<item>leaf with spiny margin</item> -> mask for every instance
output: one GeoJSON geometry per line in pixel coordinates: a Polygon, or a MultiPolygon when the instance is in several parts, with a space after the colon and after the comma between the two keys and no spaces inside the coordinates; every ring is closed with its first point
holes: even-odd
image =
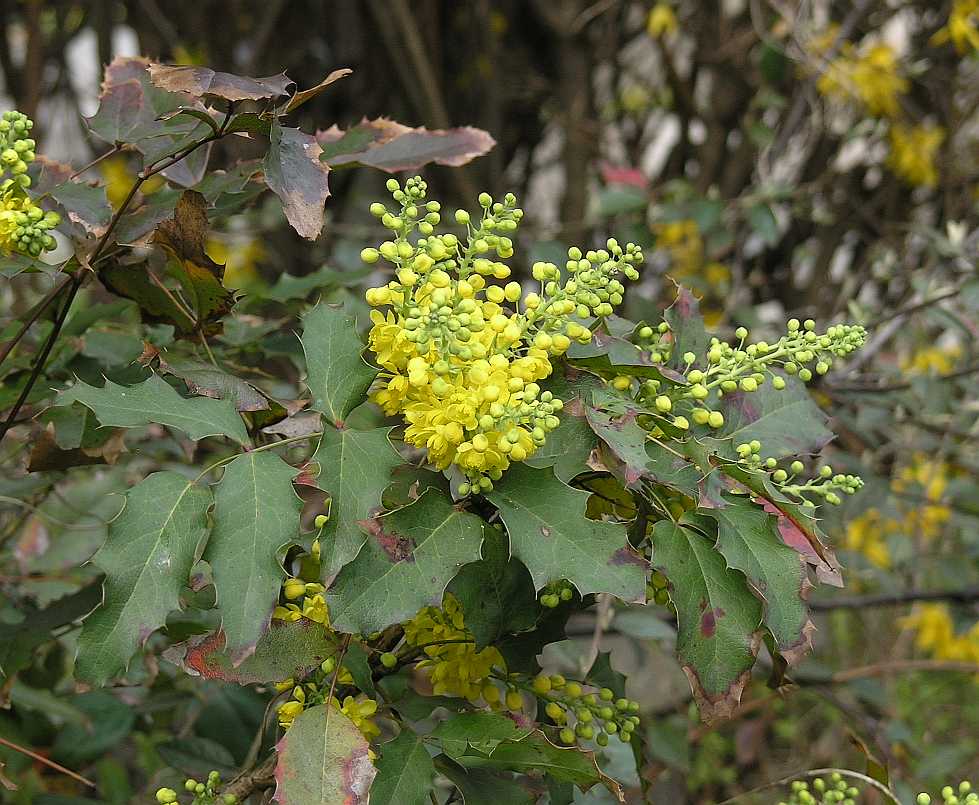
{"type": "Polygon", "coordinates": [[[509,534],[511,551],[529,570],[538,590],[550,582],[565,578],[575,585],[582,595],[601,592],[611,593],[626,601],[644,601],[648,563],[629,545],[625,524],[592,521],[584,518],[588,493],[573,489],[556,478],[550,469],[538,470],[516,463],[508,469],[503,478],[487,496],[498,509],[509,534]]]}
{"type": "Polygon", "coordinates": [[[535,731],[520,741],[502,741],[489,756],[474,751],[454,759],[460,764],[468,768],[503,769],[520,773],[542,773],[556,780],[573,783],[584,791],[597,783],[601,783],[623,802],[620,785],[600,771],[597,765],[594,754],[575,748],[560,748],[551,743],[541,731],[535,731]]]}
{"type": "Polygon", "coordinates": [[[510,556],[507,536],[494,528],[488,528],[485,533],[480,559],[465,565],[446,588],[458,599],[464,614],[466,628],[473,634],[477,651],[494,642],[505,634],[512,634],[533,627],[536,619],[536,593],[531,575],[520,561],[510,556]]]}
{"type": "Polygon", "coordinates": [[[678,624],[677,652],[704,720],[709,723],[715,719],[728,717],[732,714],[749,679],[760,642],[758,632],[761,621],[761,605],[751,592],[741,572],[728,568],[724,558],[715,548],[714,538],[704,535],[715,524],[706,518],[688,514],[678,523],[667,520],[656,522],[653,532],[653,565],[668,577],[671,599],[676,607],[678,624]]]}
{"type": "Polygon", "coordinates": [[[687,289],[678,285],[676,291],[676,300],[664,313],[664,319],[670,326],[673,342],[670,363],[675,369],[687,366],[683,356],[687,352],[693,352],[700,361],[704,360],[709,340],[699,309],[699,303],[695,296],[687,289]]]}
{"type": "Polygon", "coordinates": [[[330,589],[327,598],[334,627],[342,631],[367,634],[408,619],[424,606],[440,604],[445,587],[462,566],[478,556],[483,536],[483,524],[480,518],[454,508],[447,498],[435,490],[427,490],[415,503],[364,523],[368,538],[356,559],[343,568],[330,589]]]}
{"type": "Polygon", "coordinates": [[[217,679],[242,685],[260,683],[275,683],[291,677],[301,678],[337,652],[337,644],[330,630],[321,624],[302,618],[296,621],[273,620],[270,629],[259,639],[254,653],[235,667],[233,658],[225,649],[226,638],[223,632],[219,631],[188,647],[183,662],[191,670],[206,679],[217,679]]]}
{"type": "Polygon", "coordinates": [[[567,354],[567,359],[573,366],[605,373],[627,374],[635,377],[654,379],[673,384],[684,381],[682,376],[667,367],[653,362],[650,352],[643,350],[628,340],[608,333],[604,328],[594,331],[591,341],[587,344],[573,343],[567,354]]]}
{"type": "Polygon", "coordinates": [[[172,471],[153,473],[127,492],[125,509],[109,526],[107,540],[92,559],[105,574],[104,603],[85,620],[79,640],[76,672],[80,679],[100,684],[125,670],[132,656],[151,633],[164,625],[169,612],[179,608],[180,591],[189,583],[191,569],[208,533],[207,513],[212,501],[211,491],[172,471]]]}
{"type": "Polygon", "coordinates": [[[267,452],[252,452],[240,455],[228,464],[215,493],[214,526],[203,558],[211,565],[228,651],[239,660],[251,654],[270,621],[284,573],[277,556],[279,549],[297,538],[301,503],[291,483],[297,471],[274,454],[267,452]]]}
{"type": "Polygon", "coordinates": [[[320,471],[316,481],[317,486],[331,495],[330,517],[323,531],[321,563],[325,577],[329,579],[356,556],[366,538],[359,523],[376,515],[381,508],[382,494],[392,482],[392,471],[405,463],[388,440],[389,428],[380,428],[364,431],[326,428],[312,459],[320,465],[320,471]]]}
{"type": "Polygon", "coordinates": [[[826,426],[828,418],[812,399],[803,383],[793,377],[786,377],[786,388],[777,391],[768,381],[755,392],[735,392],[724,395],[717,407],[724,415],[725,423],[714,439],[720,452],[729,457],[736,457],[735,446],[756,439],[761,442],[761,455],[777,458],[809,454],[817,455],[834,436],[826,426]]]}
{"type": "Polygon", "coordinates": [[[370,790],[370,802],[374,805],[430,805],[429,794],[433,789],[435,770],[432,758],[429,754],[422,738],[406,726],[402,726],[402,731],[395,739],[379,746],[380,757],[375,762],[377,773],[370,790]]]}
{"type": "Polygon", "coordinates": [[[591,402],[592,391],[604,387],[603,381],[595,375],[566,366],[564,373],[553,375],[543,386],[564,403],[559,426],[548,434],[545,443],[525,460],[530,467],[541,468],[553,467],[555,476],[567,483],[578,474],[589,471],[588,460],[597,442],[594,434],[585,418],[585,409],[591,402]]]}
{"type": "Polygon", "coordinates": [[[430,735],[439,740],[447,754],[455,758],[466,753],[470,747],[479,752],[489,755],[504,741],[521,741],[533,732],[532,727],[520,727],[510,718],[503,714],[487,711],[454,714],[437,726],[430,735]]]}
{"type": "Polygon", "coordinates": [[[327,705],[319,705],[301,712],[276,746],[277,758],[275,772],[276,786],[274,800],[282,805],[365,805],[369,800],[371,786],[377,772],[370,759],[368,742],[351,720],[334,708],[327,705]]]}
{"type": "Polygon", "coordinates": [[[339,428],[348,414],[365,400],[365,395],[377,372],[362,359],[364,347],[357,334],[356,321],[339,307],[320,302],[303,317],[303,334],[301,339],[307,365],[307,384],[313,395],[312,408],[324,414],[339,428]]]}
{"type": "Polygon", "coordinates": [[[704,514],[717,521],[718,533],[717,547],[729,566],[744,573],[751,587],[762,600],[766,624],[774,636],[780,651],[790,664],[795,664],[811,647],[811,634],[814,629],[804,597],[809,586],[801,556],[779,538],[776,519],[746,497],[723,493],[726,505],[720,508],[704,510],[704,514]]]}
{"type": "Polygon", "coordinates": [[[92,410],[102,425],[125,427],[140,426],[155,423],[175,428],[184,432],[193,440],[199,440],[209,436],[224,435],[246,446],[250,442],[244,423],[230,400],[218,400],[204,397],[184,398],[156,374],[141,383],[133,386],[122,386],[107,380],[104,387],[100,388],[79,381],[73,386],[61,392],[55,404],[61,406],[79,402],[92,410]]]}

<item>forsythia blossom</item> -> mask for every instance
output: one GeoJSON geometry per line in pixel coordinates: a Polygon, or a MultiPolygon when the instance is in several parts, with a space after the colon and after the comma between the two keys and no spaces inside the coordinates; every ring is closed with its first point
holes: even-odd
{"type": "Polygon", "coordinates": [[[931,39],[932,44],[942,44],[951,41],[959,53],[963,53],[979,50],[979,0],[954,0],[947,25],[940,29],[931,39]]]}
{"type": "Polygon", "coordinates": [[[900,73],[897,54],[888,44],[876,44],[860,54],[850,42],[841,47],[841,54],[830,63],[817,82],[817,88],[824,96],[859,100],[872,116],[895,117],[899,110],[899,98],[908,89],[908,82],[900,73]]]}
{"type": "Polygon", "coordinates": [[[910,184],[929,187],[935,186],[938,178],[935,162],[936,153],[944,139],[945,133],[942,127],[928,124],[913,126],[894,124],[890,131],[890,140],[891,150],[886,163],[896,175],[910,184]]]}
{"type": "Polygon", "coordinates": [[[558,426],[563,403],[538,384],[552,373],[551,359],[563,355],[573,342],[588,343],[592,334],[583,321],[594,316],[608,316],[625,292],[618,275],[637,280],[643,252],[631,242],[623,248],[612,238],[604,250],[583,252],[571,247],[563,272],[554,263],[536,262],[531,272],[540,285],[536,291],[525,293],[519,283],[491,284],[487,280],[507,280],[511,269],[501,261],[513,255],[512,236],[523,214],[511,193],[498,203],[485,193],[480,195],[481,216],[477,222],[464,209],[455,212],[455,222],[468,230],[466,240],[434,231],[441,218],[439,202],[425,200],[427,185],[415,177],[402,188],[393,178],[387,186],[399,208],[395,213],[376,202],[370,210],[395,237],[361,253],[365,262],[375,263],[382,257],[394,265],[395,275],[389,283],[367,290],[367,303],[382,310],[372,311],[369,345],[382,369],[371,397],[388,415],[401,414],[406,421],[405,442],[427,450],[429,460],[443,471],[454,463],[468,479],[459,492],[489,491],[511,462],[525,460],[544,443],[547,433],[558,426]]]}

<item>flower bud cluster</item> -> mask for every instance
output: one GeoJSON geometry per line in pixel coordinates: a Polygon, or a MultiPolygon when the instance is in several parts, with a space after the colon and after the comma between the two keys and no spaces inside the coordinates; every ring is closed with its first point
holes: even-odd
{"type": "MultiPolygon", "coordinates": [[[[190,805],[234,805],[239,801],[234,794],[220,794],[218,790],[221,784],[221,779],[218,771],[211,771],[208,775],[206,782],[200,782],[190,777],[185,781],[184,789],[195,796],[190,805]]],[[[175,790],[168,788],[159,788],[155,794],[156,801],[162,805],[168,805],[172,803],[179,803],[179,797],[175,790]]]]}
{"type": "Polygon", "coordinates": [[[0,118],[0,216],[0,252],[17,252],[36,257],[43,251],[54,249],[57,243],[49,231],[61,223],[60,215],[52,211],[46,212],[36,205],[25,192],[32,182],[27,174],[29,164],[35,160],[35,141],[28,136],[34,123],[20,112],[6,111],[0,118]]]}
{"type": "Polygon", "coordinates": [[[667,577],[661,571],[654,571],[651,575],[649,584],[647,586],[647,604],[650,600],[660,606],[666,606],[671,604],[671,600],[669,596],[668,583],[667,577]]]}
{"type": "Polygon", "coordinates": [[[844,805],[855,805],[860,797],[860,790],[848,784],[839,773],[833,773],[828,781],[821,777],[817,777],[810,782],[799,780],[791,782],[791,793],[788,800],[781,801],[778,805],[829,805],[837,803],[844,805]]]}
{"type": "Polygon", "coordinates": [[[562,743],[570,745],[580,741],[594,740],[600,746],[607,745],[610,735],[617,735],[623,743],[628,743],[640,722],[638,702],[624,698],[616,698],[614,692],[607,688],[586,692],[580,683],[568,680],[560,675],[546,675],[540,674],[532,680],[531,689],[545,704],[544,711],[551,721],[560,728],[559,738],[562,743]]]}
{"type": "Polygon", "coordinates": [[[608,241],[606,250],[583,252],[572,247],[566,266],[567,280],[553,263],[536,263],[532,271],[540,290],[526,293],[516,281],[500,285],[489,282],[509,279],[510,269],[503,260],[513,255],[512,236],[523,214],[511,193],[499,203],[483,192],[478,199],[482,212],[478,221],[465,210],[456,211],[453,219],[467,230],[465,239],[434,229],[441,222],[439,202],[425,201],[427,186],[419,177],[400,185],[394,178],[387,183],[397,207],[396,211],[376,202],[370,210],[393,235],[376,249],[365,249],[361,256],[368,264],[384,259],[394,266],[394,279],[366,292],[367,303],[388,311],[372,310],[369,344],[383,370],[371,396],[389,415],[402,414],[407,423],[405,442],[426,449],[430,460],[442,471],[454,463],[468,479],[459,487],[459,494],[490,491],[512,461],[522,461],[535,452],[558,423],[563,403],[537,384],[552,373],[551,358],[564,354],[574,341],[587,343],[592,335],[579,318],[608,315],[625,291],[617,275],[636,279],[643,254],[637,246],[608,241]]]}
{"type": "MultiPolygon", "coordinates": [[[[943,805],[979,805],[979,793],[975,792],[970,781],[964,780],[959,783],[956,789],[949,785],[944,786],[941,792],[942,801],[943,805]]],[[[919,793],[916,799],[916,805],[932,805],[933,800],[929,794],[925,793],[919,793]]]]}
{"type": "Polygon", "coordinates": [[[574,589],[569,581],[563,579],[556,582],[549,583],[540,592],[539,597],[540,603],[543,607],[552,609],[557,607],[562,602],[566,602],[571,601],[574,595],[574,589]]]}
{"type": "MultiPolygon", "coordinates": [[[[857,475],[834,473],[831,466],[825,465],[820,468],[818,476],[803,483],[793,483],[794,478],[789,476],[784,470],[777,470],[772,473],[772,480],[779,484],[784,493],[799,498],[805,506],[814,506],[815,504],[808,496],[815,496],[832,505],[841,504],[839,493],[853,495],[863,487],[863,480],[857,475]]],[[[804,468],[801,462],[795,460],[790,467],[794,476],[802,472],[804,468]]]]}

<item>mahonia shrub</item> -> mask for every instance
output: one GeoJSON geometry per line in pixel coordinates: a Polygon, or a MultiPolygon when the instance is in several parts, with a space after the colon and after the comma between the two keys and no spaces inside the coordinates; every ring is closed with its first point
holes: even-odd
{"type": "MultiPolygon", "coordinates": [[[[547,785],[554,801],[570,801],[573,789],[601,785],[621,801],[622,785],[603,770],[614,739],[643,767],[649,751],[643,708],[606,652],[575,676],[540,665],[544,648],[565,639],[569,623],[602,608],[656,607],[677,626],[677,656],[705,722],[734,714],[763,644],[773,661],[773,685],[812,648],[807,594],[815,583],[842,584],[841,567],[819,524],[822,511],[861,489],[861,479],[818,460],[833,435],[806,388],[864,344],[862,326],[791,319],[771,343],[746,330],[709,334],[694,294],[679,286],[672,306],[648,321],[620,316],[629,283],[641,279],[642,248],[615,240],[569,247],[561,262],[533,262],[528,285],[512,279],[522,212],[514,195],[479,194],[472,209],[445,213],[420,176],[386,181],[390,197],[369,207],[389,236],[360,253],[374,284],[365,293],[369,315],[336,284],[301,316],[299,343],[280,348],[301,366],[305,381],[276,377],[279,397],[304,401],[290,409],[238,376],[248,318],[228,315],[242,301],[223,286],[223,270],[204,248],[214,220],[270,189],[298,234],[313,239],[322,227],[330,162],[387,165],[378,153],[407,131],[428,146],[395,159],[400,169],[421,167],[451,142],[453,165],[482,154],[493,144],[474,129],[429,133],[365,120],[350,137],[332,129],[314,136],[281,124],[308,93],[288,94],[286,77],[255,79],[124,59],[111,64],[91,131],[139,161],[131,191],[111,207],[104,189],[50,167],[31,180],[30,122],[14,112],[4,116],[4,249],[24,274],[55,273],[50,300],[62,305],[38,358],[22,375],[3,433],[13,429],[41,374],[58,392],[38,414],[47,439],[30,451],[33,466],[65,470],[91,459],[115,464],[129,440],[124,487],[97,491],[89,505],[113,507],[87,583],[46,615],[51,630],[82,619],[74,665],[75,679],[95,688],[165,668],[248,687],[269,706],[245,768],[224,784],[218,772],[186,779],[182,794],[166,779],[153,787],[157,802],[232,803],[273,785],[280,803],[424,801],[439,786],[465,792],[491,784],[509,792],[547,785]],[[79,290],[91,278],[141,311],[147,337],[136,365],[108,365],[104,377],[46,364],[79,290]],[[209,172],[206,145],[243,132],[265,148],[264,160],[209,172]],[[159,461],[137,449],[168,431],[186,439],[159,461]],[[38,258],[54,244],[53,227],[75,254],[55,269],[38,258]],[[170,183],[142,196],[143,183],[160,176],[170,183]],[[208,363],[181,362],[201,345],[208,363]],[[195,158],[199,177],[178,172],[195,158]],[[238,111],[244,97],[260,110],[238,111]]],[[[833,778],[817,791],[825,802],[856,799],[833,778]]],[[[22,652],[4,661],[5,678],[27,666],[22,652]]],[[[799,784],[793,802],[816,797],[799,784]]]]}

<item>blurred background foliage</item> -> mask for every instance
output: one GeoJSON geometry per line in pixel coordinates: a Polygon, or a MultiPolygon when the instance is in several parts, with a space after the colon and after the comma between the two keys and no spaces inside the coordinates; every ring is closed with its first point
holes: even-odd
{"type": "MultiPolygon", "coordinates": [[[[827,457],[837,468],[862,474],[868,485],[825,524],[848,568],[845,590],[816,601],[815,655],[777,691],[758,675],[733,722],[700,726],[672,654],[673,628],[659,613],[626,607],[572,627],[574,638],[547,649],[554,672],[576,671],[595,648],[618,648],[633,697],[641,700],[655,762],[643,771],[661,802],[718,802],[802,769],[834,765],[886,774],[901,794],[979,773],[979,339],[977,184],[979,177],[979,6],[974,0],[753,0],[646,2],[635,0],[372,0],[52,2],[0,1],[1,105],[34,117],[40,152],[78,167],[106,152],[80,121],[94,111],[102,66],[121,53],[260,76],[285,70],[301,86],[312,86],[339,66],[354,73],[300,109],[295,123],[308,131],[383,116],[433,129],[472,124],[490,131],[498,146],[465,168],[427,168],[433,197],[471,206],[477,191],[516,192],[527,214],[520,236],[527,262],[558,257],[568,244],[602,242],[610,234],[641,243],[652,265],[626,300],[626,316],[656,320],[677,281],[695,290],[711,325],[726,333],[743,324],[759,335],[778,332],[788,317],[854,321],[874,328],[869,344],[847,367],[823,378],[815,390],[841,435],[827,457]]],[[[38,751],[97,780],[105,801],[123,804],[174,769],[201,777],[212,767],[229,773],[247,758],[268,697],[236,685],[191,682],[151,654],[129,671],[126,686],[86,693],[71,680],[72,629],[36,649],[29,667],[0,688],[0,738],[38,751]]],[[[275,204],[256,203],[221,223],[207,250],[227,270],[224,283],[244,296],[219,337],[225,357],[272,397],[296,379],[294,315],[318,295],[356,302],[367,276],[356,255],[380,237],[366,205],[381,194],[382,174],[333,170],[324,233],[312,246],[295,237],[275,204]]],[[[105,493],[124,489],[131,478],[113,462],[122,444],[85,442],[95,468],[73,468],[42,479],[27,473],[0,479],[0,587],[7,602],[43,606],[73,587],[117,507],[105,493]]],[[[166,351],[173,334],[141,323],[133,305],[90,287],[52,364],[54,376],[138,375],[145,343],[166,351]]],[[[3,803],[91,802],[78,783],[0,745],[3,803]]],[[[50,286],[49,277],[0,280],[3,321],[27,311],[50,286]]],[[[92,168],[118,206],[132,181],[134,162],[120,153],[92,168]]],[[[162,433],[148,433],[157,462],[190,448],[162,433]]],[[[212,153],[213,165],[248,157],[249,142],[242,138],[212,153]]],[[[25,427],[0,447],[6,463],[32,438],[25,427]]],[[[8,410],[19,389],[8,377],[0,391],[0,409],[8,410]]],[[[13,610],[0,609],[0,630],[17,630],[13,610]]],[[[48,389],[40,389],[29,415],[42,410],[48,389]]],[[[600,802],[598,790],[575,801],[600,802]]],[[[752,801],[775,801],[771,790],[752,801]]]]}

